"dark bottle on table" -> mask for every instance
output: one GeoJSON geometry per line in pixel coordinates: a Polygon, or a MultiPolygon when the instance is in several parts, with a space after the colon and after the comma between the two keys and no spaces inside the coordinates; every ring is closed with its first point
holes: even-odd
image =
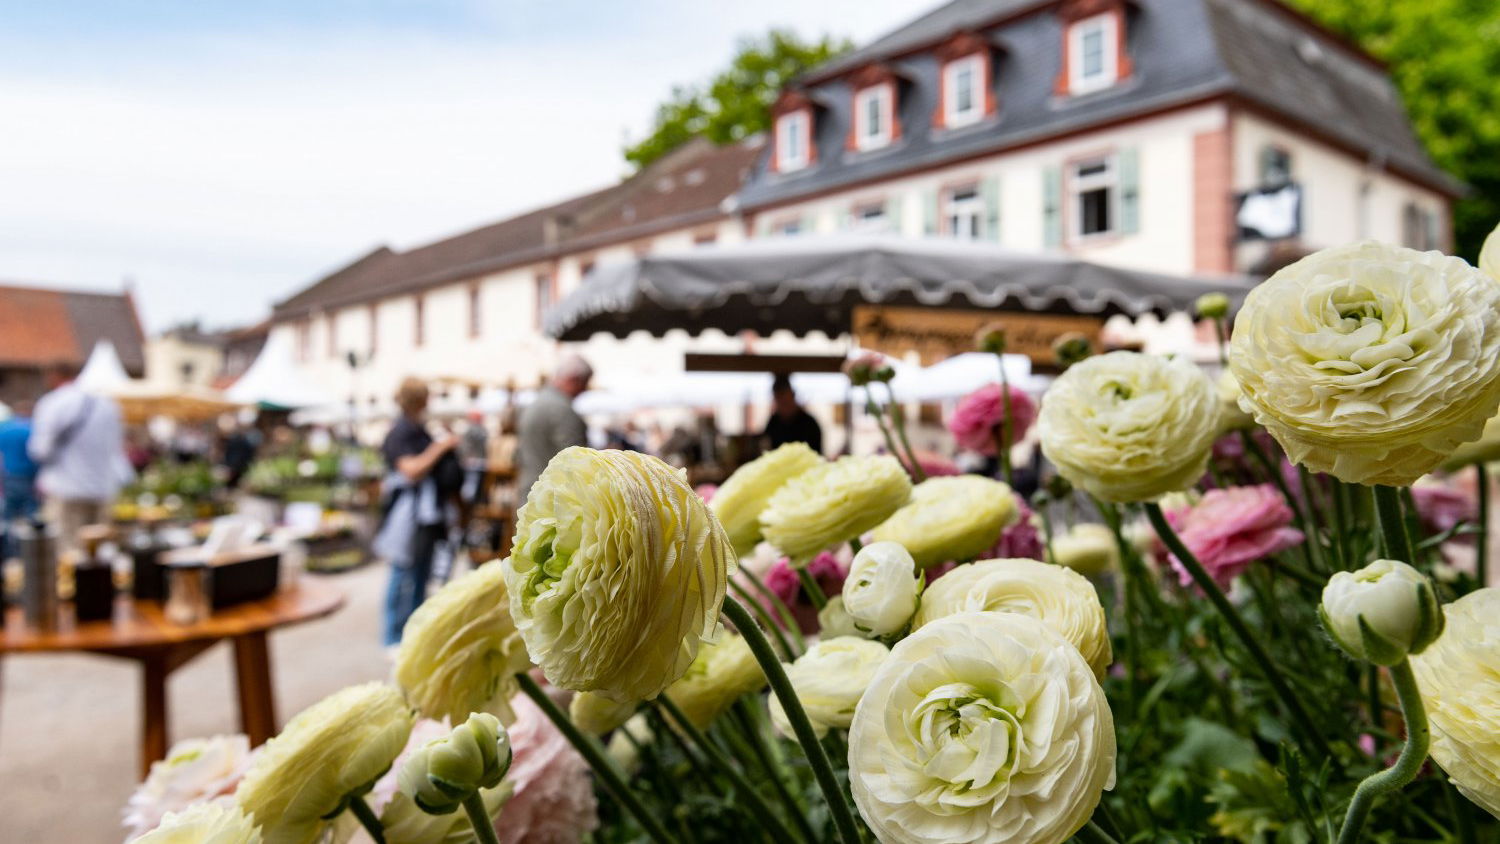
{"type": "Polygon", "coordinates": [[[115,589],[112,566],[103,560],[91,559],[76,565],[74,572],[75,591],[74,596],[75,617],[79,622],[105,620],[112,618],[115,598],[115,589]]]}

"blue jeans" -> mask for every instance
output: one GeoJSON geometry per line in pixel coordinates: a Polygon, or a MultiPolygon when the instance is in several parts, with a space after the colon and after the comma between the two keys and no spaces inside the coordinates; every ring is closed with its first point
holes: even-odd
{"type": "Polygon", "coordinates": [[[5,476],[0,481],[0,490],[3,490],[3,507],[0,507],[0,560],[8,559],[14,556],[18,551],[10,534],[9,525],[12,520],[30,518],[36,514],[39,505],[35,492],[34,480],[30,478],[5,476]]]}
{"type": "Polygon", "coordinates": [[[398,644],[405,624],[414,611],[426,599],[428,583],[431,577],[433,558],[438,540],[444,535],[444,528],[440,525],[418,527],[413,540],[413,550],[410,565],[392,565],[386,603],[384,641],[387,646],[398,644]]]}

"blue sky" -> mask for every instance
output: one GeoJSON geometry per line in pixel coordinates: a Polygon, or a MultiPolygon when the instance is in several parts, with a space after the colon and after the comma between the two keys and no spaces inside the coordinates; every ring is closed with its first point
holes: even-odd
{"type": "Polygon", "coordinates": [[[921,13],[940,0],[669,0],[540,2],[292,0],[113,2],[102,0],[0,1],[0,281],[117,290],[130,278],[151,331],[194,317],[218,325],[254,321],[275,301],[380,242],[402,248],[605,184],[625,173],[620,147],[647,130],[653,107],[674,85],[699,81],[727,61],[738,38],[783,25],[810,37],[827,32],[865,41],[921,13]]]}

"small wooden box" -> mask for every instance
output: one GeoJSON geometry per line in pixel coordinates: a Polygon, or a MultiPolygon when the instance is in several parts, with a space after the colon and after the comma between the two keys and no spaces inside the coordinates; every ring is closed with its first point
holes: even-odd
{"type": "Polygon", "coordinates": [[[163,553],[160,558],[162,565],[206,566],[209,571],[211,605],[215,610],[268,597],[275,593],[279,586],[280,566],[280,551],[277,546],[261,543],[231,552],[225,552],[208,556],[201,547],[182,549],[163,553]]]}

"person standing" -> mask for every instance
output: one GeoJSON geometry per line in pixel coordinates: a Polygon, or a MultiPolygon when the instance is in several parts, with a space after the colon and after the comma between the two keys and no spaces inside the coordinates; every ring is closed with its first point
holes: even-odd
{"type": "Polygon", "coordinates": [[[386,602],[384,642],[388,647],[398,644],[406,621],[426,597],[438,543],[444,538],[451,518],[451,500],[463,478],[454,451],[460,439],[452,434],[436,441],[426,429],[424,418],[428,400],[428,389],[420,379],[405,378],[394,397],[401,414],[385,438],[381,451],[388,468],[383,491],[383,520],[372,547],[389,561],[392,568],[386,602]]]}
{"type": "Polygon", "coordinates": [[[819,422],[798,403],[788,375],[778,372],[773,381],[772,391],[773,401],[773,412],[762,434],[769,442],[769,447],[773,449],[790,442],[801,442],[807,444],[814,452],[822,453],[822,432],[819,422]]]}
{"type": "Polygon", "coordinates": [[[0,560],[9,559],[18,551],[11,543],[8,526],[12,520],[33,518],[36,513],[38,505],[35,487],[37,467],[26,449],[32,432],[31,401],[16,402],[11,417],[0,424],[0,491],[4,491],[0,510],[0,560]]]}
{"type": "Polygon", "coordinates": [[[120,409],[114,401],[88,393],[73,383],[74,370],[60,368],[51,374],[52,389],[37,402],[27,452],[39,468],[36,479],[46,517],[57,525],[59,549],[77,551],[79,530],[86,525],[109,523],[112,505],[121,487],[136,475],[126,458],[120,409]]]}
{"type": "Polygon", "coordinates": [[[587,445],[587,426],[573,407],[573,401],[587,389],[593,374],[591,367],[583,358],[574,355],[563,359],[550,382],[539,390],[531,404],[523,409],[520,416],[518,435],[518,470],[517,503],[523,504],[538,476],[556,454],[568,447],[587,445]]]}

